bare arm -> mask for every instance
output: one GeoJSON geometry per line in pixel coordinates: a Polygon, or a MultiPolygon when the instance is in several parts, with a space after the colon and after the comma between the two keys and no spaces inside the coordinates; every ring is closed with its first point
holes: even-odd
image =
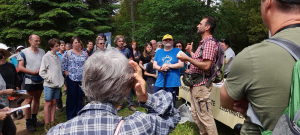
{"type": "Polygon", "coordinates": [[[23,72],[27,74],[35,75],[39,73],[38,70],[34,72],[24,67],[24,60],[20,60],[18,63],[19,67],[19,71],[23,72]]]}
{"type": "Polygon", "coordinates": [[[146,70],[144,66],[142,65],[142,61],[140,59],[139,64],[140,68],[143,68],[141,69],[146,70]]]}
{"type": "Polygon", "coordinates": [[[235,100],[229,96],[227,91],[224,85],[221,87],[220,94],[220,105],[224,108],[228,109],[233,110],[233,104],[235,100]]]}
{"type": "Polygon", "coordinates": [[[160,70],[161,67],[157,64],[157,61],[154,61],[153,64],[153,69],[158,70],[160,70]]]}
{"type": "Polygon", "coordinates": [[[170,64],[169,67],[170,68],[176,69],[183,68],[184,67],[184,63],[180,60],[179,59],[178,63],[174,64],[170,64]]]}
{"type": "Polygon", "coordinates": [[[226,64],[231,60],[226,58],[225,63],[226,64]]]}
{"type": "Polygon", "coordinates": [[[157,75],[148,73],[146,70],[144,73],[144,75],[149,76],[156,78],[157,78],[157,75]]]}
{"type": "Polygon", "coordinates": [[[200,69],[207,71],[210,69],[212,62],[213,61],[209,60],[206,59],[202,61],[204,62],[200,62],[191,58],[184,54],[179,54],[181,55],[176,57],[182,61],[188,61],[195,66],[200,69]]]}

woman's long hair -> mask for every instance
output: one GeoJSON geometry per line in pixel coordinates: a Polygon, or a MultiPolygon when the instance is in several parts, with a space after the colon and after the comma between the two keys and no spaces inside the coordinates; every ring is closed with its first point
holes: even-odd
{"type": "Polygon", "coordinates": [[[153,50],[152,43],[146,43],[146,45],[144,47],[143,55],[145,58],[149,56],[149,55],[152,50],[149,52],[147,52],[146,48],[148,48],[146,47],[150,45],[152,48],[153,50]]]}

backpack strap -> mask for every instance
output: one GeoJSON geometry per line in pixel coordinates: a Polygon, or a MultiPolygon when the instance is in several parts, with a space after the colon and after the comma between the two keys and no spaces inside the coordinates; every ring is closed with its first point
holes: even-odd
{"type": "MultiPolygon", "coordinates": [[[[300,46],[299,46],[292,42],[288,40],[280,38],[269,38],[271,39],[266,39],[267,41],[275,44],[282,47],[284,49],[289,52],[296,61],[298,61],[300,57],[300,46]]],[[[260,130],[265,131],[265,130],[262,125],[254,111],[250,102],[249,101],[248,108],[247,113],[246,113],[249,117],[252,123],[257,124],[259,126],[260,130]]],[[[299,109],[297,113],[297,114],[294,119],[294,120],[297,119],[297,121],[300,117],[299,109]]]]}
{"type": "Polygon", "coordinates": [[[124,122],[123,118],[118,124],[118,125],[115,131],[114,135],[118,135],[119,132],[121,128],[123,122],[124,122]]]}
{"type": "Polygon", "coordinates": [[[298,61],[300,57],[300,46],[299,46],[292,42],[288,40],[280,38],[269,38],[271,39],[267,39],[267,41],[275,44],[280,46],[290,53],[296,61],[298,61]]]}

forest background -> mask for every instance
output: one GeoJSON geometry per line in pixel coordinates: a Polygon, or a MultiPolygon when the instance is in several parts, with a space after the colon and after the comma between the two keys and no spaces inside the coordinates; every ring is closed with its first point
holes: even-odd
{"type": "Polygon", "coordinates": [[[85,45],[87,40],[94,41],[99,33],[112,32],[112,37],[119,35],[125,35],[127,39],[127,45],[134,41],[138,43],[139,50],[143,49],[144,45],[152,39],[160,41],[165,34],[171,34],[175,40],[182,40],[185,42],[194,42],[195,45],[201,40],[201,36],[197,34],[197,26],[204,16],[211,16],[217,19],[217,26],[213,35],[217,39],[221,39],[225,38],[230,40],[233,50],[237,53],[247,46],[260,42],[268,37],[268,30],[263,23],[260,12],[260,1],[254,0],[223,0],[219,1],[211,0],[0,0],[0,42],[4,43],[11,47],[22,45],[28,46],[28,36],[31,34],[38,34],[41,38],[41,48],[47,49],[47,41],[51,38],[57,38],[69,42],[72,36],[79,36],[85,45]]]}

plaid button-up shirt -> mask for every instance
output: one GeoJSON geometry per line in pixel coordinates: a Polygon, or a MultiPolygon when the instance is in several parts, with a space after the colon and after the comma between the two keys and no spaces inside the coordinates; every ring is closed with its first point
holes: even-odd
{"type": "MultiPolygon", "coordinates": [[[[215,63],[218,50],[218,46],[217,43],[209,39],[213,39],[212,35],[210,35],[204,38],[204,39],[200,41],[199,46],[196,51],[192,57],[195,61],[196,60],[200,62],[203,62],[203,60],[211,60],[212,62],[211,68],[213,68],[213,67],[215,63]],[[200,58],[199,59],[201,47],[205,41],[207,41],[204,47],[203,50],[202,57],[200,58]],[[208,41],[206,40],[210,40],[208,41]]],[[[189,73],[198,73],[203,74],[204,70],[198,68],[192,64],[191,64],[189,73]]],[[[209,78],[206,77],[203,81],[197,84],[193,85],[195,87],[199,86],[204,85],[206,84],[209,78]]],[[[210,75],[210,70],[206,71],[208,72],[205,72],[206,75],[210,75]]]]}
{"type": "Polygon", "coordinates": [[[133,114],[125,118],[117,115],[117,111],[115,107],[110,103],[106,103],[88,104],[80,111],[76,117],[64,123],[59,124],[56,126],[50,129],[47,135],[113,135],[118,124],[123,118],[124,120],[118,135],[138,135],[142,134],[147,135],[156,135],[154,134],[166,135],[172,132],[172,131],[176,126],[180,119],[180,115],[178,110],[173,106],[172,99],[172,94],[168,92],[162,90],[154,94],[148,94],[148,99],[146,103],[140,106],[144,107],[148,109],[148,114],[137,111],[133,114]]]}

